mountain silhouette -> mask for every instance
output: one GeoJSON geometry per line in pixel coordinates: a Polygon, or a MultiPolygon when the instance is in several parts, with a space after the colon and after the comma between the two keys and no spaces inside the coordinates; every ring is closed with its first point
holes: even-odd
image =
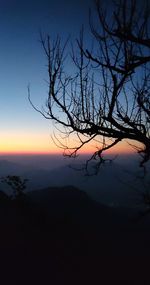
{"type": "MultiPolygon", "coordinates": [[[[28,179],[27,186],[27,191],[37,190],[43,189],[49,187],[59,187],[71,185],[75,187],[79,188],[86,192],[91,198],[102,203],[106,205],[111,205],[115,207],[122,206],[132,207],[136,207],[137,202],[141,199],[142,203],[142,194],[141,196],[142,188],[144,192],[143,180],[138,178],[141,174],[142,170],[138,165],[137,161],[133,161],[128,164],[126,160],[121,162],[114,161],[112,164],[107,164],[101,167],[98,175],[86,176],[84,171],[80,171],[76,169],[81,169],[82,164],[75,162],[74,164],[55,167],[55,168],[50,170],[49,168],[45,169],[37,165],[32,166],[27,164],[16,163],[6,160],[0,160],[0,176],[11,175],[18,175],[23,178],[28,179]]],[[[8,195],[11,188],[4,184],[0,184],[0,190],[6,190],[8,195]]],[[[90,167],[93,172],[93,164],[90,167]]],[[[149,175],[147,174],[147,181],[149,179],[149,175]]],[[[149,172],[149,167],[148,165],[147,173],[149,172]]]]}

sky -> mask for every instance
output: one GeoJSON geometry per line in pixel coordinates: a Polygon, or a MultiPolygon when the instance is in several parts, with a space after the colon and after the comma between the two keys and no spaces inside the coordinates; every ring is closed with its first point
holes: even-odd
{"type": "Polygon", "coordinates": [[[46,71],[46,61],[39,41],[40,37],[39,32],[48,33],[54,36],[58,33],[66,37],[71,33],[76,35],[83,20],[83,15],[87,1],[77,1],[57,0],[53,1],[41,0],[35,1],[5,0],[7,1],[0,0],[0,36],[1,40],[0,49],[0,138],[0,152],[48,152],[59,151],[57,147],[51,141],[52,125],[50,121],[47,121],[34,111],[28,100],[27,87],[30,83],[32,101],[39,108],[45,104],[47,92],[47,86],[45,82],[47,76],[46,71]]]}
{"type": "MultiPolygon", "coordinates": [[[[10,0],[0,0],[0,90],[0,153],[54,153],[60,151],[52,141],[51,136],[53,132],[53,127],[52,122],[46,120],[38,113],[33,109],[28,100],[27,86],[30,84],[31,98],[33,102],[39,109],[45,104],[47,93],[47,87],[46,80],[47,76],[46,67],[46,60],[41,45],[39,41],[40,37],[40,31],[45,34],[48,33],[54,38],[59,33],[65,40],[69,34],[74,38],[78,35],[80,28],[82,24],[87,24],[88,18],[88,11],[90,0],[78,0],[74,1],[64,0],[34,0],[30,1],[10,0]]],[[[120,151],[125,151],[129,148],[126,143],[119,148],[120,151]]]]}

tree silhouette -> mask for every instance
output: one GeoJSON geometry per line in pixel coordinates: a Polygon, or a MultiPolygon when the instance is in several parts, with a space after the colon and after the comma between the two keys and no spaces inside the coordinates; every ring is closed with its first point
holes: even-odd
{"type": "Polygon", "coordinates": [[[115,146],[125,139],[130,140],[142,157],[141,166],[150,159],[150,28],[150,12],[149,1],[123,0],[115,1],[115,4],[113,0],[108,8],[103,1],[95,1],[95,10],[90,11],[89,16],[89,24],[92,38],[87,45],[84,40],[84,30],[82,27],[79,38],[74,44],[71,44],[71,60],[74,66],[70,68],[71,72],[67,72],[68,64],[68,48],[70,39],[64,44],[59,35],[55,40],[51,40],[49,34],[45,37],[41,34],[41,43],[47,59],[48,73],[48,83],[49,89],[46,107],[46,111],[36,109],[30,98],[30,89],[29,92],[29,99],[34,108],[42,114],[47,119],[51,119],[60,130],[61,134],[61,139],[54,137],[64,149],[66,154],[70,156],[75,157],[83,146],[90,143],[91,141],[96,140],[99,147],[93,154],[91,159],[99,159],[100,163],[104,161],[102,154],[107,150],[115,146]],[[76,135],[78,139],[78,145],[74,144],[73,148],[68,145],[68,140],[72,135],[76,135]],[[138,141],[139,147],[135,146],[138,141]]]}
{"type": "Polygon", "coordinates": [[[13,195],[15,198],[19,198],[24,196],[24,191],[26,188],[26,184],[28,180],[29,179],[24,179],[19,176],[11,175],[7,175],[9,176],[2,177],[0,178],[1,182],[6,184],[11,187],[13,191],[13,195]]]}

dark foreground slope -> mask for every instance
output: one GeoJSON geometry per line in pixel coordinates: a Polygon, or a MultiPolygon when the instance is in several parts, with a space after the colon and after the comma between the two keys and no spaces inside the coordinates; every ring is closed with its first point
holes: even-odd
{"type": "Polygon", "coordinates": [[[110,208],[99,204],[89,198],[84,192],[72,187],[65,188],[49,188],[39,191],[30,192],[27,195],[13,201],[9,199],[5,195],[1,193],[0,198],[0,258],[1,265],[0,270],[0,276],[1,284],[73,284],[149,284],[150,233],[148,215],[143,219],[137,219],[137,213],[127,212],[121,209],[110,208]]]}

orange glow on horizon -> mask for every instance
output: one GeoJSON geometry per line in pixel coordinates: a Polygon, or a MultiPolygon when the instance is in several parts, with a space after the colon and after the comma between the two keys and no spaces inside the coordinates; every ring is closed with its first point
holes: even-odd
{"type": "MultiPolygon", "coordinates": [[[[6,154],[13,155],[21,154],[28,155],[26,154],[33,155],[45,155],[49,154],[53,155],[58,154],[62,155],[64,153],[63,149],[60,148],[56,146],[50,137],[51,136],[47,133],[41,134],[29,134],[23,133],[15,134],[13,133],[11,134],[6,133],[1,135],[0,148],[0,154],[2,155],[6,154]]],[[[135,151],[127,142],[123,141],[111,149],[108,150],[104,153],[109,154],[131,154],[135,152],[135,151]]],[[[79,154],[87,155],[91,154],[97,150],[101,146],[95,143],[91,143],[84,146],[79,152],[79,154]]],[[[73,141],[72,145],[75,142],[73,141]]]]}
{"type": "Polygon", "coordinates": [[[29,134],[23,133],[11,134],[5,133],[7,134],[1,135],[0,146],[0,154],[43,154],[60,153],[60,151],[51,141],[49,134],[29,134]]]}
{"type": "MultiPolygon", "coordinates": [[[[17,150],[15,149],[5,150],[0,149],[0,155],[59,155],[63,155],[64,151],[63,150],[56,147],[56,149],[50,149],[44,150],[22,149],[17,150]]],[[[106,151],[105,150],[104,154],[109,154],[113,155],[120,154],[132,154],[136,151],[133,151],[133,149],[127,149],[115,148],[117,149],[106,151]]],[[[89,150],[80,150],[79,154],[82,155],[89,155],[95,152],[97,150],[95,149],[90,149],[89,147],[89,150]]]]}

